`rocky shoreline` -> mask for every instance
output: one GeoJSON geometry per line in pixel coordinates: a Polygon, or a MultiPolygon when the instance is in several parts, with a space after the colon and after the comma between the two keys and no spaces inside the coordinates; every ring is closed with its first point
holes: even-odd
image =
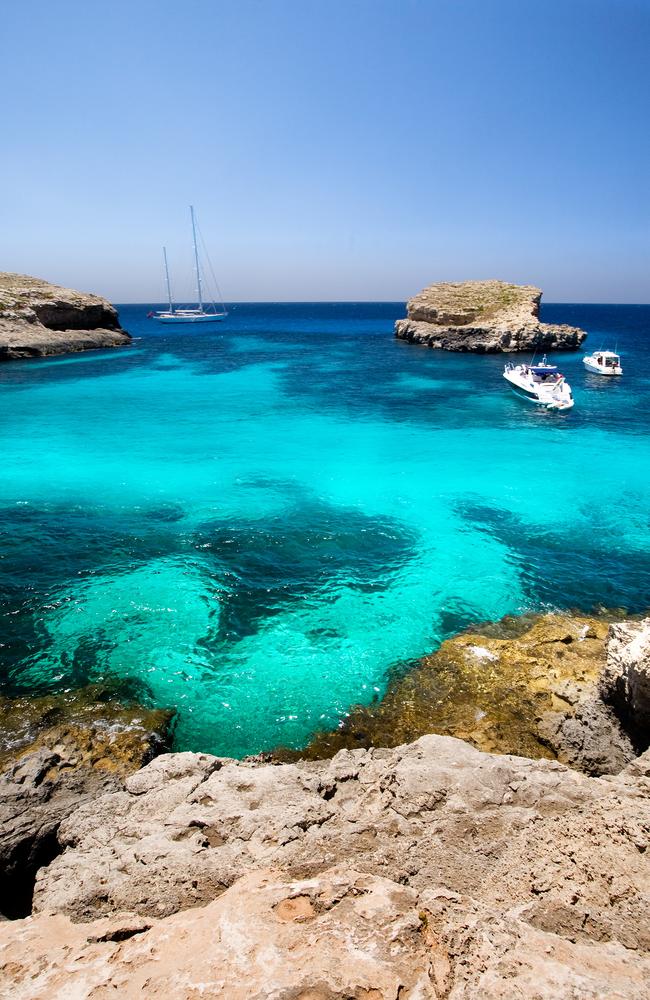
{"type": "Polygon", "coordinates": [[[352,707],[337,729],[318,733],[303,751],[278,750],[273,756],[283,761],[329,757],[342,749],[400,746],[430,732],[459,738],[486,752],[554,759],[592,775],[617,773],[646,746],[628,719],[624,727],[613,706],[616,702],[620,711],[626,696],[616,697],[619,669],[608,650],[634,623],[615,625],[608,616],[592,617],[554,613],[510,618],[476,627],[445,641],[437,651],[412,665],[410,669],[391,680],[381,701],[352,707]],[[611,678],[606,686],[603,679],[608,661],[611,678]],[[636,734],[634,743],[627,730],[636,734]]]}
{"type": "Polygon", "coordinates": [[[529,351],[576,350],[587,336],[585,331],[570,326],[543,323],[538,319],[542,292],[539,288],[490,280],[438,283],[427,287],[407,303],[407,318],[395,322],[395,337],[409,342],[443,350],[483,353],[529,351]]]}
{"type": "MultiPolygon", "coordinates": [[[[198,753],[167,753],[86,796],[56,824],[56,849],[36,874],[32,917],[0,923],[0,973],[10,996],[27,1000],[69,996],[72,982],[78,998],[135,997],[307,1000],[460,1000],[520,998],[646,998],[650,972],[650,761],[648,719],[650,707],[650,620],[605,625],[601,620],[540,617],[511,627],[510,639],[487,629],[457,637],[443,654],[449,666],[467,664],[461,683],[470,687],[482,669],[497,672],[496,656],[510,683],[518,668],[528,691],[539,687],[536,726],[550,713],[597,733],[603,747],[612,734],[592,727],[599,700],[607,722],[626,738],[616,759],[590,751],[575,770],[558,761],[547,744],[542,758],[488,753],[448,735],[426,735],[400,746],[342,749],[332,758],[279,764],[229,760],[198,753]]],[[[18,788],[25,797],[53,782],[40,748],[30,750],[2,776],[2,801],[18,788]]],[[[513,732],[496,716],[466,735],[475,743],[513,732]]],[[[488,678],[485,698],[499,697],[499,688],[488,678]]],[[[392,707],[385,722],[399,720],[392,707]]],[[[433,702],[430,726],[438,725],[433,702]]],[[[420,670],[435,674],[431,661],[420,670]]]]}
{"type": "Polygon", "coordinates": [[[0,273],[0,361],[61,354],[86,350],[127,346],[132,338],[120,325],[117,311],[107,300],[99,296],[64,288],[34,277],[10,273],[0,273]]]}

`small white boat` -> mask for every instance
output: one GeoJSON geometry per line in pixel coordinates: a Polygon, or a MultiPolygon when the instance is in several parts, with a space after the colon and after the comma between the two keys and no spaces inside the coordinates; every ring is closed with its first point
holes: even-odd
{"type": "Polygon", "coordinates": [[[584,356],[583,361],[584,365],[591,371],[603,375],[610,376],[623,374],[619,354],[609,351],[595,351],[593,354],[584,356]]]}
{"type": "Polygon", "coordinates": [[[166,248],[163,246],[163,252],[165,275],[169,304],[166,310],[148,313],[148,318],[152,318],[162,323],[173,324],[199,323],[203,324],[219,322],[226,318],[227,313],[222,303],[220,312],[214,302],[206,304],[204,300],[201,270],[199,259],[194,208],[190,206],[195,274],[197,283],[198,305],[193,308],[179,308],[174,305],[171,288],[166,248]]]}
{"type": "Polygon", "coordinates": [[[575,406],[570,386],[556,366],[548,363],[545,354],[540,364],[523,364],[515,365],[511,363],[506,364],[503,375],[516,393],[536,404],[541,405],[551,410],[567,410],[575,406]]]}

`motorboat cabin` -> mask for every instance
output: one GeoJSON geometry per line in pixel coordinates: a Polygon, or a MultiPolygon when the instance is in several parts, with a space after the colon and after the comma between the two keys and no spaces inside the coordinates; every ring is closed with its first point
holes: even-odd
{"type": "Polygon", "coordinates": [[[620,357],[617,353],[609,351],[597,351],[592,354],[584,356],[583,362],[589,371],[608,376],[617,375],[622,375],[623,371],[620,361],[620,357]]]}

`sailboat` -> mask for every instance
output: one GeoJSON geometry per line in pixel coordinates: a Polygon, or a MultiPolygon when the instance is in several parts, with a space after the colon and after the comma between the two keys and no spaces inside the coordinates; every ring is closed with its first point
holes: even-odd
{"type": "Polygon", "coordinates": [[[205,324],[219,322],[226,318],[227,313],[223,304],[219,313],[214,302],[205,303],[204,298],[198,249],[194,208],[190,206],[195,274],[197,284],[198,302],[195,308],[178,308],[174,304],[171,287],[166,247],[163,247],[163,254],[166,284],[169,304],[167,309],[149,314],[151,318],[155,319],[162,323],[198,323],[205,324]]]}

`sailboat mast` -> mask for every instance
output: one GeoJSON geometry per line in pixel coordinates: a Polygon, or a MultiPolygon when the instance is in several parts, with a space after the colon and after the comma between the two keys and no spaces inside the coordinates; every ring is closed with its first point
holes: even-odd
{"type": "Polygon", "coordinates": [[[170,313],[173,313],[173,305],[172,296],[169,273],[167,256],[166,247],[163,247],[163,252],[165,272],[167,290],[169,302],[169,309],[170,313]]]}
{"type": "Polygon", "coordinates": [[[195,265],[197,285],[198,295],[198,302],[200,310],[203,311],[203,305],[201,279],[200,272],[198,251],[196,233],[195,219],[193,206],[190,206],[193,238],[193,244],[195,260],[195,265]]]}

